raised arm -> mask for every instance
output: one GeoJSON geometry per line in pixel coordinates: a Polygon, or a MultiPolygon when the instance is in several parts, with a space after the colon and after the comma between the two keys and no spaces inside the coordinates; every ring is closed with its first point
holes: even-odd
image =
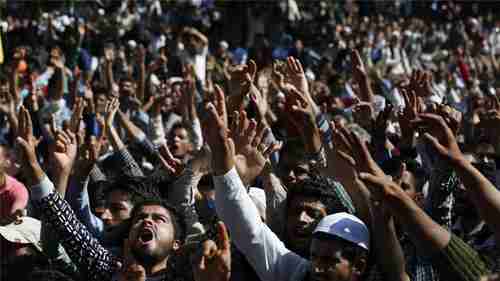
{"type": "Polygon", "coordinates": [[[146,71],[145,60],[146,54],[146,50],[144,46],[140,45],[137,50],[137,65],[139,68],[139,77],[137,83],[137,92],[136,96],[142,104],[143,101],[144,102],[145,93],[146,71]]]}
{"type": "Polygon", "coordinates": [[[85,273],[89,280],[109,280],[113,272],[118,269],[118,264],[116,259],[104,248],[99,243],[78,220],[67,202],[54,190],[54,186],[42,170],[37,160],[35,151],[36,141],[33,135],[32,130],[31,119],[27,110],[21,106],[20,119],[20,133],[17,139],[17,143],[22,153],[23,165],[23,170],[31,188],[31,198],[34,204],[42,212],[42,220],[48,224],[57,234],[60,241],[77,267],[86,269],[85,273]]]}
{"type": "Polygon", "coordinates": [[[227,226],[234,242],[246,257],[262,280],[287,280],[290,269],[298,266],[305,261],[298,256],[290,252],[276,236],[261,220],[258,211],[246,191],[242,182],[235,169],[234,152],[234,145],[228,135],[227,118],[224,94],[217,85],[214,103],[207,104],[208,117],[204,126],[205,135],[213,153],[214,184],[216,189],[216,209],[219,216],[227,226]],[[284,268],[285,263],[290,267],[284,268]]]}
{"type": "Polygon", "coordinates": [[[431,134],[427,133],[425,137],[439,155],[450,165],[451,165],[466,188],[468,193],[480,215],[492,229],[498,242],[500,239],[500,223],[498,219],[500,215],[500,193],[493,184],[474,167],[470,162],[466,160],[459,148],[453,133],[442,118],[438,116],[429,114],[421,115],[423,123],[432,128],[431,134]]]}

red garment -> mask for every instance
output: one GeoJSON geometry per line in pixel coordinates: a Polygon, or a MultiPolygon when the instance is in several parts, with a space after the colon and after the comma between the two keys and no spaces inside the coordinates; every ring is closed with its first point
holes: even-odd
{"type": "Polygon", "coordinates": [[[14,178],[6,175],[6,181],[5,185],[0,187],[0,219],[2,219],[12,215],[17,210],[22,210],[26,208],[28,202],[29,196],[28,191],[25,186],[14,178]]]}

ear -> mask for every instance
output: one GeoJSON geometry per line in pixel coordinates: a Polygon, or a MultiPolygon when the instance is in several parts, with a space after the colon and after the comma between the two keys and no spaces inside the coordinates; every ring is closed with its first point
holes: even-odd
{"type": "Polygon", "coordinates": [[[367,266],[366,258],[364,257],[358,257],[353,263],[352,271],[353,279],[354,280],[361,280],[361,276],[363,275],[366,270],[367,266]]]}
{"type": "Polygon", "coordinates": [[[181,247],[181,242],[178,240],[174,240],[173,243],[172,248],[174,251],[178,251],[181,247]]]}

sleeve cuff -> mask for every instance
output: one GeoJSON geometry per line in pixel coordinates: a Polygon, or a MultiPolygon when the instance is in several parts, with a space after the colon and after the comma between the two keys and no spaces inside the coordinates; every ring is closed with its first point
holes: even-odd
{"type": "Polygon", "coordinates": [[[51,194],[54,190],[54,186],[50,179],[45,175],[41,182],[38,184],[31,187],[31,199],[35,201],[39,201],[44,198],[51,194]]]}
{"type": "Polygon", "coordinates": [[[213,176],[213,180],[214,184],[216,190],[224,187],[226,189],[222,192],[216,192],[216,194],[219,193],[225,194],[227,197],[231,197],[231,194],[236,193],[238,192],[236,192],[239,188],[240,187],[244,188],[243,182],[242,182],[236,169],[236,167],[231,168],[226,174],[218,176],[213,176]]]}

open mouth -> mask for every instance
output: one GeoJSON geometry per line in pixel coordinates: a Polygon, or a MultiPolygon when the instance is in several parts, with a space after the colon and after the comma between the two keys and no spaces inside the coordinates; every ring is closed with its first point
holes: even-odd
{"type": "Polygon", "coordinates": [[[146,229],[142,231],[139,237],[139,240],[143,243],[147,243],[153,240],[154,236],[152,231],[148,229],[146,229]]]}

